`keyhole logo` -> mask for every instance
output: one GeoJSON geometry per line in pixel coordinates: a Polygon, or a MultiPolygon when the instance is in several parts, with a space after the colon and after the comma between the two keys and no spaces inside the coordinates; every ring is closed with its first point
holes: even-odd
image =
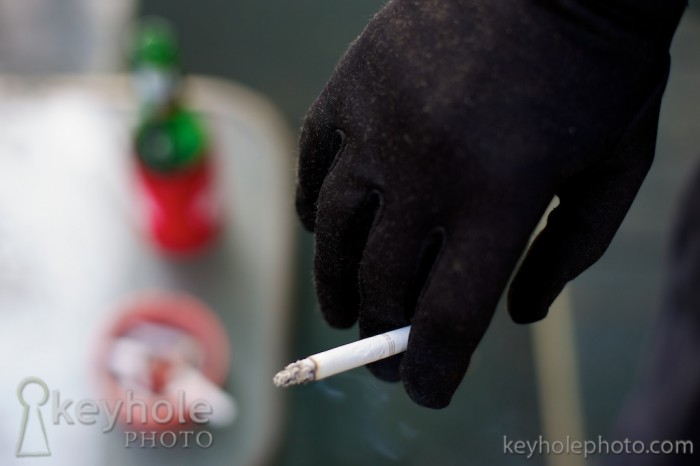
{"type": "Polygon", "coordinates": [[[86,398],[77,401],[62,396],[59,390],[50,391],[46,382],[39,377],[27,377],[20,382],[17,388],[17,397],[22,408],[22,415],[15,455],[19,457],[43,457],[52,456],[46,430],[46,423],[49,422],[56,426],[63,424],[70,426],[94,426],[102,417],[101,429],[103,433],[111,432],[115,427],[119,419],[123,420],[126,428],[124,432],[124,448],[173,448],[178,444],[183,448],[190,448],[195,445],[204,449],[209,448],[213,442],[213,434],[207,430],[184,429],[187,426],[206,425],[214,411],[210,402],[202,398],[188,399],[184,390],[179,390],[173,395],[176,399],[163,398],[148,405],[146,400],[136,397],[130,389],[126,391],[123,399],[116,399],[111,405],[107,400],[86,398]]]}
{"type": "Polygon", "coordinates": [[[44,405],[48,401],[49,395],[49,390],[47,384],[41,379],[37,377],[27,377],[21,381],[18,387],[17,392],[18,399],[23,408],[23,413],[16,453],[16,457],[27,457],[50,456],[51,454],[46,433],[45,426],[40,407],[44,405]],[[38,386],[41,392],[37,400],[37,396],[36,390],[28,390],[30,386],[38,386]]]}

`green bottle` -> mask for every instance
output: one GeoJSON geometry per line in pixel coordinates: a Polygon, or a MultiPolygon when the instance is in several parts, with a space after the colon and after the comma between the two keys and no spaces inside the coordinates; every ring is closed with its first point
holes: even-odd
{"type": "Polygon", "coordinates": [[[140,105],[140,114],[134,137],[137,172],[146,208],[146,221],[151,239],[165,252],[184,253],[201,249],[216,235],[219,223],[214,205],[212,181],[212,171],[208,150],[208,139],[199,116],[183,104],[181,94],[181,75],[179,50],[172,27],[165,20],[151,19],[140,23],[135,36],[131,56],[134,86],[140,105]]]}

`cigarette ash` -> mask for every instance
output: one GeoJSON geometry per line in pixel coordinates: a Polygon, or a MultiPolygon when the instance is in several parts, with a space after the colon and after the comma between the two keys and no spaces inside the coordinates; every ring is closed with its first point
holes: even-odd
{"type": "Polygon", "coordinates": [[[274,385],[278,387],[285,387],[302,384],[315,380],[315,374],[316,366],[310,359],[304,359],[288,365],[274,376],[273,381],[274,385]]]}

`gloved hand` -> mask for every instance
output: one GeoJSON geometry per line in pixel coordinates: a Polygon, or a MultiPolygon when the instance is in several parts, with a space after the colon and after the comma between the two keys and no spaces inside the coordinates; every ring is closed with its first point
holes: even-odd
{"type": "Polygon", "coordinates": [[[308,115],[302,131],[296,207],[304,225],[316,235],[315,280],[322,313],[332,326],[349,327],[358,319],[361,338],[409,324],[413,325],[406,354],[370,365],[373,373],[386,381],[402,379],[409,395],[420,405],[437,408],[448,405],[493,314],[495,306],[533,230],[554,195],[562,202],[548,217],[547,226],[530,249],[509,290],[509,310],[516,323],[541,320],[564,285],[601,257],[619,226],[652,163],[659,107],[669,67],[668,46],[684,7],[684,1],[393,0],[377,14],[347,52],[308,115]]]}

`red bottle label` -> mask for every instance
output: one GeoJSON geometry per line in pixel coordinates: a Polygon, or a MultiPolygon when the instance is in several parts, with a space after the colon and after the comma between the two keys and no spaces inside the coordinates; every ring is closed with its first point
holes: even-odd
{"type": "Polygon", "coordinates": [[[203,157],[198,163],[184,170],[173,173],[162,173],[154,171],[138,160],[136,169],[139,184],[141,188],[148,231],[155,243],[167,252],[178,253],[192,252],[201,249],[211,242],[218,232],[220,223],[219,214],[213,188],[214,187],[211,163],[208,157],[203,157]]]}

